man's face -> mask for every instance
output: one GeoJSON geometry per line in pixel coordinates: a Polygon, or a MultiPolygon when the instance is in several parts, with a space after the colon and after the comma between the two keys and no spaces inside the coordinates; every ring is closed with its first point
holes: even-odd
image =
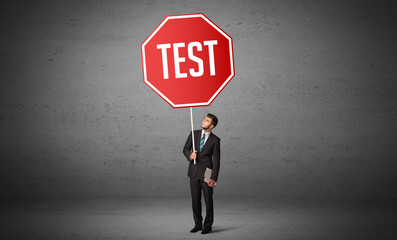
{"type": "Polygon", "coordinates": [[[208,130],[213,128],[212,122],[212,119],[208,117],[206,117],[203,121],[201,127],[203,128],[201,129],[208,130]]]}

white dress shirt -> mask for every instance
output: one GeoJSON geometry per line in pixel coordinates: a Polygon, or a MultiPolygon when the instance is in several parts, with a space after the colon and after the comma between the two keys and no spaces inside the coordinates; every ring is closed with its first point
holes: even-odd
{"type": "Polygon", "coordinates": [[[211,132],[207,132],[205,133],[203,129],[200,136],[200,141],[204,133],[205,135],[204,146],[211,132]]]}

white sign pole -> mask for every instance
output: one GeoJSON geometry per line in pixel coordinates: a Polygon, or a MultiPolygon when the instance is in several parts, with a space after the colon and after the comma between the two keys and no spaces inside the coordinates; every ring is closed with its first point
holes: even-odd
{"type": "MultiPolygon", "coordinates": [[[[190,107],[191,122],[192,134],[192,140],[193,152],[195,152],[195,147],[194,136],[193,121],[192,107],[190,107]]],[[[194,164],[196,164],[196,159],[194,159],[194,164]]]]}

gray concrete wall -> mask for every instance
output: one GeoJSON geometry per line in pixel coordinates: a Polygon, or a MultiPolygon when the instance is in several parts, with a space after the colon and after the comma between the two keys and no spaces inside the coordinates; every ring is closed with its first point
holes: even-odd
{"type": "Polygon", "coordinates": [[[393,1],[314,1],[55,1],[5,2],[0,5],[1,17],[0,156],[0,198],[7,199],[114,197],[189,197],[187,162],[182,154],[182,148],[190,129],[189,109],[174,109],[143,83],[140,44],[167,15],[202,12],[233,38],[236,75],[210,107],[194,108],[194,120],[197,128],[207,112],[215,113],[221,121],[214,131],[222,140],[222,157],[216,197],[317,198],[397,198],[396,153],[397,134],[396,87],[397,66],[396,5],[393,1]]]}

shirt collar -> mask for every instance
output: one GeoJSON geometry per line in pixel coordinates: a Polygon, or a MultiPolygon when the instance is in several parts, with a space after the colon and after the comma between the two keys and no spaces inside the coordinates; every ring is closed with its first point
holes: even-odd
{"type": "Polygon", "coordinates": [[[205,136],[208,137],[211,132],[210,130],[210,132],[206,132],[206,134],[202,128],[201,136],[205,133],[205,136]]]}

